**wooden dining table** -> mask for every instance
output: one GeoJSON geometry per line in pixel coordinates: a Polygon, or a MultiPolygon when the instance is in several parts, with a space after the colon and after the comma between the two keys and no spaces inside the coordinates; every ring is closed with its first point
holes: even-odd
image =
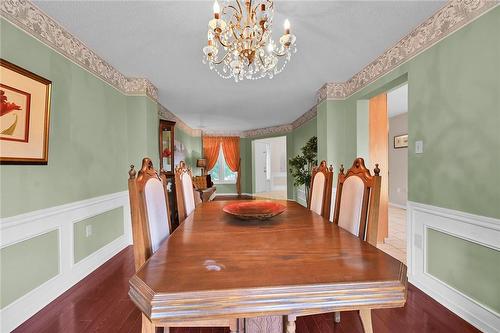
{"type": "Polygon", "coordinates": [[[223,207],[235,201],[214,201],[200,204],[170,236],[130,280],[129,296],[147,318],[157,327],[171,323],[186,323],[213,320],[238,318],[238,333],[280,333],[284,331],[294,333],[296,316],[352,310],[358,310],[365,332],[372,332],[371,309],[401,307],[405,305],[407,290],[406,266],[380,250],[293,201],[277,201],[286,206],[286,210],[280,215],[266,221],[250,221],[240,220],[223,212],[223,207]]]}

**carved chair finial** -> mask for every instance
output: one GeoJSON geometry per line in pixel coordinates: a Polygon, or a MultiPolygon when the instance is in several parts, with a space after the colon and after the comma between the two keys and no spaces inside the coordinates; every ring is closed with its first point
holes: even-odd
{"type": "Polygon", "coordinates": [[[344,166],[342,163],[340,169],[340,174],[344,174],[344,166]]]}
{"type": "Polygon", "coordinates": [[[129,179],[135,179],[135,177],[137,173],[135,169],[134,170],[134,165],[130,165],[130,169],[128,173],[129,175],[129,179]]]}
{"type": "Polygon", "coordinates": [[[375,176],[379,176],[380,172],[379,165],[378,163],[376,164],[375,165],[374,171],[375,175],[375,176]]]}
{"type": "Polygon", "coordinates": [[[334,170],[333,166],[334,165],[330,164],[329,169],[330,172],[333,172],[334,170]]]}

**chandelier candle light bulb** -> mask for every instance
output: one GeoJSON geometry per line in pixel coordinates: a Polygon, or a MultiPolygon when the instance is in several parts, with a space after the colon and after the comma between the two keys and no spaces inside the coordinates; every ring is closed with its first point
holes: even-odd
{"type": "Polygon", "coordinates": [[[220,19],[220,7],[217,0],[215,0],[213,7],[214,17],[216,19],[220,19]]]}
{"type": "Polygon", "coordinates": [[[214,18],[209,21],[208,28],[208,45],[203,48],[203,63],[208,63],[210,69],[215,71],[218,75],[226,79],[231,78],[237,82],[246,79],[254,80],[266,77],[271,78],[282,71],[290,59],[292,54],[296,52],[296,37],[290,33],[290,22],[287,18],[284,23],[284,33],[280,38],[277,46],[272,38],[273,0],[233,0],[234,4],[229,2],[221,8],[216,0],[213,5],[214,18]]]}

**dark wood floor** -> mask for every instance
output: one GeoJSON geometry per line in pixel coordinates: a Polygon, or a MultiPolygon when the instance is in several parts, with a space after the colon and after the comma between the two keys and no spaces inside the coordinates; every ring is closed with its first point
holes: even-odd
{"type": "MultiPolygon", "coordinates": [[[[141,318],[140,313],[128,297],[128,281],[134,272],[133,252],[131,245],[114,257],[17,328],[14,332],[62,333],[79,332],[121,332],[139,333],[141,328],[141,318]]],[[[372,316],[374,332],[478,332],[475,328],[433,300],[411,284],[408,291],[408,302],[404,308],[394,309],[374,310],[372,316]]],[[[361,322],[355,312],[342,312],[341,324],[334,324],[332,315],[328,314],[302,317],[297,318],[297,333],[320,333],[327,332],[358,333],[362,332],[361,322]]],[[[218,328],[180,328],[170,331],[174,333],[225,333],[229,330],[218,328]]]]}

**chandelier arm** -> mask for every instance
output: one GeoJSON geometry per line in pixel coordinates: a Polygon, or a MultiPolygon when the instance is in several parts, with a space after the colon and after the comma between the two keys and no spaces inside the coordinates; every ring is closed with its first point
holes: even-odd
{"type": "Polygon", "coordinates": [[[237,36],[233,25],[233,28],[231,28],[231,31],[235,39],[238,40],[241,38],[237,36]]]}
{"type": "Polygon", "coordinates": [[[287,52],[281,53],[275,52],[277,51],[273,51],[273,53],[275,56],[282,57],[287,55],[287,52]]]}
{"type": "Polygon", "coordinates": [[[241,16],[243,16],[243,12],[242,7],[239,0],[236,0],[236,3],[239,9],[239,11],[241,14],[241,16]]]}
{"type": "Polygon", "coordinates": [[[214,60],[213,64],[218,65],[222,63],[228,55],[230,52],[228,52],[230,51],[226,52],[226,54],[222,57],[220,61],[216,62],[214,60]]]}
{"type": "Polygon", "coordinates": [[[219,41],[220,44],[224,47],[229,48],[230,46],[230,44],[227,44],[227,45],[223,43],[219,35],[217,35],[215,36],[217,41],[219,41]]]}
{"type": "Polygon", "coordinates": [[[258,57],[260,61],[262,66],[264,67],[265,65],[261,55],[260,56],[260,53],[258,57]]]}
{"type": "MultiPolygon", "coordinates": [[[[232,5],[228,5],[230,6],[225,7],[225,9],[233,9],[235,13],[233,13],[233,16],[238,19],[238,17],[240,17],[244,14],[240,12],[239,12],[237,8],[232,5]]],[[[227,14],[226,10],[225,12],[224,10],[225,14],[227,14]]]]}

